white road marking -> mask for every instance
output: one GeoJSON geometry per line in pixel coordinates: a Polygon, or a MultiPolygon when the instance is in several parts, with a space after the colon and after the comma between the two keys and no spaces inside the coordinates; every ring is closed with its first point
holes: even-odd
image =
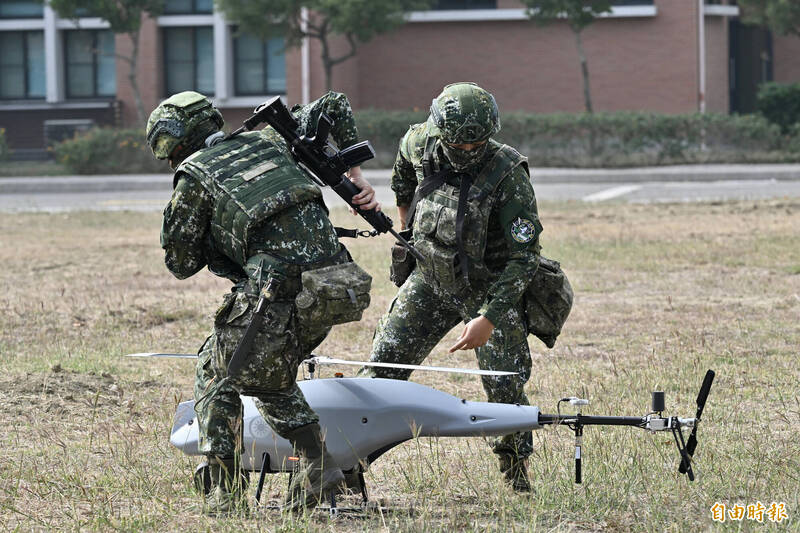
{"type": "Polygon", "coordinates": [[[627,185],[623,186],[618,186],[603,190],[583,197],[582,200],[586,202],[597,202],[604,201],[618,197],[640,190],[643,187],[639,185],[627,185]]]}

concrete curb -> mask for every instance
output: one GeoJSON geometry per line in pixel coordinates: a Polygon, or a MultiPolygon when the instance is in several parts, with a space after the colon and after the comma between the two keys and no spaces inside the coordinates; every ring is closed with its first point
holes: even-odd
{"type": "MultiPolygon", "coordinates": [[[[616,169],[531,168],[534,183],[554,184],[561,183],[618,183],[746,181],[764,180],[800,181],[800,164],[784,165],[689,165],[616,169]]],[[[172,176],[168,174],[124,175],[112,176],[65,176],[0,178],[0,194],[105,192],[114,191],[147,191],[170,190],[172,186],[172,176]]],[[[363,172],[365,176],[374,186],[389,186],[391,169],[370,169],[363,172]]]]}

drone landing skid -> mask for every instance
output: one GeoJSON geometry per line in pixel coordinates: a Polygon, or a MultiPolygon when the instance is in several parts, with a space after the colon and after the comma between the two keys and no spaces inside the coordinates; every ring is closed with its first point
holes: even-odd
{"type": "MultiPolygon", "coordinates": [[[[332,516],[344,515],[363,516],[371,514],[381,514],[403,512],[413,514],[413,506],[406,508],[386,505],[382,502],[370,501],[364,477],[364,469],[360,464],[355,468],[344,472],[348,490],[356,488],[362,499],[358,507],[352,506],[340,507],[337,502],[338,488],[330,491],[327,496],[330,504],[326,506],[322,505],[316,509],[332,516]]],[[[262,464],[255,496],[256,506],[259,506],[266,474],[269,470],[269,456],[265,452],[262,459],[262,464]]],[[[275,505],[263,505],[263,509],[274,510],[281,510],[281,506],[275,505]]],[[[290,472],[287,488],[288,494],[294,472],[290,472]]]]}

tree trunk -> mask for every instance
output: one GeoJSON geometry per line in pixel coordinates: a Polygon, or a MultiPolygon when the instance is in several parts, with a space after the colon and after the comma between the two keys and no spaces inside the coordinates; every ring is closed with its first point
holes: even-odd
{"type": "MultiPolygon", "coordinates": [[[[575,35],[576,41],[581,67],[583,82],[584,96],[586,112],[591,115],[593,112],[591,97],[589,78],[588,64],[583,47],[581,35],[581,30],[573,27],[573,31],[575,35]]],[[[596,135],[594,125],[591,120],[588,125],[589,127],[589,156],[593,161],[597,154],[596,135]]]]}
{"type": "Polygon", "coordinates": [[[586,111],[589,113],[593,113],[591,97],[588,64],[583,47],[581,35],[581,31],[573,28],[573,33],[574,31],[580,61],[583,80],[584,98],[586,111]]]}
{"type": "Polygon", "coordinates": [[[327,29],[327,20],[321,26],[317,38],[319,39],[321,46],[321,57],[323,65],[325,77],[325,83],[326,91],[332,91],[332,70],[335,62],[330,55],[330,48],[328,40],[329,36],[327,29]]]}
{"type": "Polygon", "coordinates": [[[332,91],[332,74],[333,64],[328,57],[323,59],[324,72],[325,76],[325,81],[326,91],[332,91]]]}
{"type": "Polygon", "coordinates": [[[128,33],[132,43],[132,48],[131,55],[129,59],[129,71],[128,78],[134,94],[136,109],[137,121],[139,126],[143,126],[146,122],[146,117],[143,103],[137,79],[137,71],[139,47],[139,29],[134,32],[128,33]]]}

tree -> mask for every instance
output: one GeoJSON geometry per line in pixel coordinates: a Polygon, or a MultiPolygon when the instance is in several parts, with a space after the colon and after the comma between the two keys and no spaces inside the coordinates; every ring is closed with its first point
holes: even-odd
{"type": "Polygon", "coordinates": [[[79,12],[84,11],[102,19],[109,23],[110,30],[116,34],[126,34],[132,42],[132,49],[130,55],[117,54],[118,58],[129,64],[128,78],[134,93],[138,123],[143,124],[147,121],[136,74],[138,62],[140,32],[142,17],[146,14],[155,17],[162,12],[164,5],[164,0],[49,0],[50,6],[63,18],[76,18],[79,12]]]}
{"type": "Polygon", "coordinates": [[[358,45],[367,42],[378,34],[391,30],[405,22],[404,15],[409,11],[429,8],[433,0],[217,0],[217,6],[231,22],[238,23],[240,31],[262,38],[285,36],[287,46],[299,46],[305,38],[318,39],[321,45],[321,57],[324,69],[326,86],[329,91],[332,87],[332,71],[334,66],[354,56],[358,45]],[[346,51],[335,56],[331,47],[333,36],[344,36],[348,45],[346,51]],[[304,21],[303,14],[309,14],[304,21]]]}
{"type": "Polygon", "coordinates": [[[776,33],[782,35],[794,34],[800,36],[800,3],[796,0],[739,0],[738,4],[742,13],[742,19],[745,23],[758,25],[767,28],[776,33]]]}
{"type": "Polygon", "coordinates": [[[521,0],[523,4],[527,6],[527,16],[541,25],[545,25],[559,19],[567,22],[574,34],[582,71],[585,106],[588,113],[593,113],[590,86],[588,64],[582,41],[582,31],[600,15],[611,12],[612,0],[521,0]]]}

